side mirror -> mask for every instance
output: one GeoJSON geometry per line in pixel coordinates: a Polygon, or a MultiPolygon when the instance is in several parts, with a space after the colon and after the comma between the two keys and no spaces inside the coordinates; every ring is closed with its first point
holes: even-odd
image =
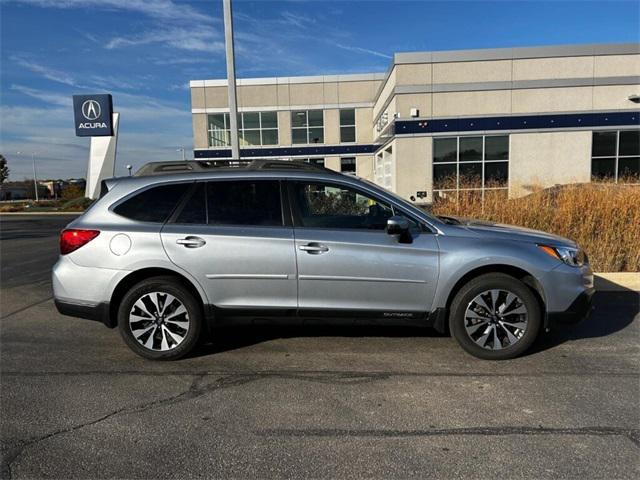
{"type": "Polygon", "coordinates": [[[399,235],[398,241],[401,243],[412,243],[412,237],[410,231],[410,226],[409,222],[406,218],[399,216],[391,216],[387,221],[387,225],[386,230],[387,234],[392,235],[399,235]]]}

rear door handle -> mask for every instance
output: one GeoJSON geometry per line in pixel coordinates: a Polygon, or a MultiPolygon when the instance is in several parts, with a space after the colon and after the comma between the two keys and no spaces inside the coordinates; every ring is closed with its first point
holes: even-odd
{"type": "Polygon", "coordinates": [[[312,242],[305,245],[300,245],[299,248],[300,250],[305,251],[310,254],[321,254],[329,251],[329,248],[327,246],[314,242],[312,242]]]}
{"type": "Polygon", "coordinates": [[[177,239],[176,242],[177,244],[185,246],[187,248],[198,248],[203,246],[207,243],[205,240],[199,237],[193,236],[188,236],[181,239],[177,239]]]}

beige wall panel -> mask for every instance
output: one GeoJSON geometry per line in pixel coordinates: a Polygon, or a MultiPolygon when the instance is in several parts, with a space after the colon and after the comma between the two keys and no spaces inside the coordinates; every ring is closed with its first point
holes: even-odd
{"type": "Polygon", "coordinates": [[[531,192],[534,186],[548,187],[557,184],[563,184],[581,182],[586,182],[590,181],[591,149],[592,131],[579,131],[577,132],[528,133],[510,134],[510,150],[509,173],[510,196],[520,196],[531,192]]]}
{"type": "Polygon", "coordinates": [[[396,66],[396,85],[420,85],[431,84],[432,66],[431,64],[405,64],[396,66]]]}
{"type": "Polygon", "coordinates": [[[372,123],[372,108],[359,108],[355,110],[356,122],[356,139],[357,143],[371,143],[373,140],[373,131],[371,127],[372,123]]]}
{"type": "Polygon", "coordinates": [[[340,165],[341,167],[340,157],[333,156],[329,156],[325,158],[324,162],[325,160],[324,166],[329,169],[339,172],[340,172],[340,165]]]}
{"type": "Polygon", "coordinates": [[[373,102],[375,93],[374,86],[374,82],[368,81],[350,81],[348,82],[340,82],[338,85],[338,95],[339,103],[371,102],[373,102]]]}
{"type": "Polygon", "coordinates": [[[340,143],[339,130],[339,109],[328,109],[324,111],[324,144],[335,144],[340,143]]]}
{"type": "Polygon", "coordinates": [[[361,156],[356,156],[356,175],[367,180],[372,181],[374,180],[374,169],[373,156],[369,155],[365,155],[361,156]]]}
{"type": "Polygon", "coordinates": [[[196,87],[191,89],[191,109],[198,108],[206,108],[204,87],[196,87]]]}
{"type": "Polygon", "coordinates": [[[338,86],[338,82],[329,82],[324,84],[324,104],[335,104],[339,103],[338,86]]]}
{"type": "Polygon", "coordinates": [[[383,89],[378,97],[375,102],[373,113],[374,118],[378,115],[388,99],[396,84],[396,69],[394,68],[391,72],[387,81],[383,89]]]}
{"type": "Polygon", "coordinates": [[[239,87],[238,92],[238,103],[240,107],[253,107],[274,106],[278,104],[277,85],[248,85],[239,87]]]}
{"type": "Polygon", "coordinates": [[[402,95],[396,95],[395,99],[396,101],[396,110],[399,114],[401,118],[409,118],[411,109],[414,108],[418,108],[420,117],[431,117],[432,107],[432,94],[404,94],[402,95]]]}
{"type": "Polygon", "coordinates": [[[289,88],[289,84],[277,84],[277,98],[279,106],[287,107],[290,105],[289,88]]]}
{"type": "Polygon", "coordinates": [[[605,56],[595,56],[595,76],[598,77],[623,76],[640,76],[640,55],[609,55],[605,56]]]}
{"type": "Polygon", "coordinates": [[[291,115],[290,111],[278,111],[278,125],[279,145],[291,145],[291,115]]]}
{"type": "Polygon", "coordinates": [[[324,102],[324,91],[322,83],[307,83],[303,84],[289,84],[290,98],[290,105],[322,105],[324,102]]]}
{"type": "Polygon", "coordinates": [[[592,92],[593,87],[571,87],[569,88],[557,88],[535,89],[514,90],[512,98],[513,108],[513,113],[543,112],[566,111],[580,111],[592,109],[592,92]]]}
{"type": "Polygon", "coordinates": [[[205,102],[207,108],[228,108],[228,97],[227,86],[221,87],[205,87],[205,102]]]}
{"type": "Polygon", "coordinates": [[[396,177],[395,188],[396,193],[409,200],[410,196],[415,196],[417,191],[430,190],[431,184],[431,163],[429,159],[431,155],[432,145],[432,137],[414,137],[406,138],[396,139],[395,146],[396,177]]]}
{"type": "Polygon", "coordinates": [[[511,81],[512,67],[511,60],[494,61],[460,62],[434,64],[433,69],[433,84],[456,83],[481,82],[498,81],[511,81]]]}
{"type": "Polygon", "coordinates": [[[207,115],[205,114],[192,114],[193,134],[193,140],[194,148],[209,148],[208,141],[207,115]]]}
{"type": "Polygon", "coordinates": [[[530,59],[513,60],[513,81],[525,80],[546,79],[577,78],[588,78],[593,77],[594,57],[590,56],[584,57],[569,57],[530,59]]]}
{"type": "Polygon", "coordinates": [[[456,92],[440,93],[433,94],[433,116],[469,115],[510,113],[511,107],[511,91],[503,91],[456,92]]]}
{"type": "Polygon", "coordinates": [[[640,94],[640,85],[623,85],[619,86],[602,86],[594,87],[593,92],[593,110],[624,109],[638,109],[638,104],[628,100],[628,96],[640,94]]]}

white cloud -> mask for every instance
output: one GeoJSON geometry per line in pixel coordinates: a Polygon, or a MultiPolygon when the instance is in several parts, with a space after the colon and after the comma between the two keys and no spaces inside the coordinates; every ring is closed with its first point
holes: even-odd
{"type": "Polygon", "coordinates": [[[177,49],[190,51],[207,52],[211,53],[224,51],[224,43],[220,41],[217,34],[211,27],[191,28],[170,27],[161,29],[157,28],[137,35],[128,37],[122,36],[111,39],[106,45],[106,49],[115,49],[130,46],[147,45],[151,44],[162,43],[177,49]]]}
{"type": "Polygon", "coordinates": [[[239,73],[249,74],[272,70],[277,68],[302,75],[309,74],[317,74],[319,66],[313,52],[316,46],[321,46],[324,51],[328,46],[365,56],[370,56],[387,59],[393,58],[382,52],[352,45],[351,33],[333,28],[322,11],[316,13],[314,17],[285,10],[278,16],[270,18],[257,17],[243,13],[233,15],[240,26],[236,31],[236,50],[240,61],[237,66],[239,73]],[[300,52],[301,46],[306,46],[306,52],[300,52]]]}
{"type": "Polygon", "coordinates": [[[86,164],[88,157],[88,143],[74,136],[73,124],[71,108],[52,108],[9,106],[2,105],[0,109],[0,122],[2,129],[0,149],[8,161],[11,180],[20,180],[32,177],[31,153],[35,153],[37,162],[39,178],[65,178],[86,175],[86,164]],[[83,168],[81,158],[84,158],[84,166],[83,168]],[[23,155],[16,155],[19,150],[23,155]]]}
{"type": "Polygon", "coordinates": [[[107,75],[100,76],[96,75],[92,75],[87,79],[92,87],[98,87],[107,90],[119,89],[134,90],[144,89],[145,85],[143,82],[137,82],[129,80],[124,80],[120,77],[118,77],[107,75]]]}
{"type": "Polygon", "coordinates": [[[64,72],[50,68],[31,60],[18,56],[10,56],[10,59],[25,68],[50,80],[67,85],[76,87],[78,86],[74,78],[70,75],[64,72]]]}
{"type": "Polygon", "coordinates": [[[285,11],[281,13],[282,19],[280,22],[284,24],[301,28],[305,28],[311,24],[315,23],[315,19],[312,18],[305,15],[293,13],[288,11],[285,11]]]}
{"type": "Polygon", "coordinates": [[[48,104],[72,108],[72,98],[68,95],[62,95],[62,94],[46,92],[28,87],[26,86],[13,84],[10,88],[11,90],[16,91],[28,96],[42,101],[48,104]]]}
{"type": "MultiPolygon", "coordinates": [[[[73,113],[69,96],[14,84],[12,90],[44,102],[44,106],[0,106],[1,143],[0,150],[9,160],[11,178],[19,180],[30,175],[31,164],[22,157],[14,155],[16,151],[36,153],[39,178],[77,177],[86,175],[89,139],[76,137],[73,125],[73,113]]],[[[118,144],[117,175],[125,174],[124,164],[132,164],[136,169],[150,160],[174,160],[178,158],[176,147],[183,146],[188,150],[192,147],[191,115],[188,106],[159,100],[146,96],[114,91],[114,109],[121,114],[121,128],[118,144]]]]}
{"type": "Polygon", "coordinates": [[[333,44],[338,48],[342,49],[357,53],[363,53],[383,58],[391,60],[392,56],[384,53],[373,50],[355,46],[346,45],[338,43],[333,44]]]}
{"type": "Polygon", "coordinates": [[[155,19],[168,20],[211,21],[212,18],[200,12],[191,6],[186,4],[178,4],[171,0],[9,0],[9,2],[26,4],[46,8],[68,9],[73,8],[91,9],[122,10],[137,12],[155,19]]]}

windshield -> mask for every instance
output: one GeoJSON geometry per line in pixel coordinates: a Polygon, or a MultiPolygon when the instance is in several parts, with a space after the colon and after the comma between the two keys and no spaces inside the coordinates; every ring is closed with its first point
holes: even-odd
{"type": "Polygon", "coordinates": [[[387,196],[391,197],[398,203],[408,210],[427,219],[431,223],[436,224],[434,225],[445,223],[444,221],[409,202],[398,195],[364,178],[356,177],[361,181],[377,191],[382,193],[387,196]]]}

